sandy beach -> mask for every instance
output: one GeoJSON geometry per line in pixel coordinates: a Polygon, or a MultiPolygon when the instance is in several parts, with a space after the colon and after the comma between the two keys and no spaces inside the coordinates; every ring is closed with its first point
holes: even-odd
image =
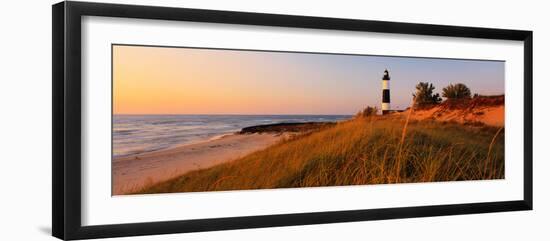
{"type": "Polygon", "coordinates": [[[116,158],[112,160],[112,176],[113,180],[112,191],[113,195],[125,194],[136,190],[142,187],[178,176],[190,171],[210,167],[217,164],[233,160],[251,153],[265,148],[276,143],[288,135],[285,133],[254,133],[250,134],[233,134],[225,136],[219,139],[193,144],[185,145],[173,148],[116,158]]]}

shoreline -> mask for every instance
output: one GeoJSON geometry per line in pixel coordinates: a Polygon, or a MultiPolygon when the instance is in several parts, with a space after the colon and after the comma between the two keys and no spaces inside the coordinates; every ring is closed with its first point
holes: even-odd
{"type": "Polygon", "coordinates": [[[133,156],[165,151],[171,149],[178,148],[190,145],[205,143],[212,141],[221,139],[227,136],[229,136],[239,134],[239,130],[235,132],[229,132],[222,134],[212,136],[204,139],[194,140],[186,143],[180,144],[175,145],[163,148],[156,149],[150,150],[146,150],[138,152],[126,154],[121,155],[112,157],[112,160],[117,159],[121,159],[133,156]]]}
{"type": "Polygon", "coordinates": [[[112,195],[122,195],[138,190],[143,187],[179,176],[188,172],[211,167],[218,164],[228,162],[266,148],[294,135],[318,130],[336,124],[336,122],[309,122],[305,123],[279,123],[246,127],[237,132],[221,134],[202,141],[194,142],[163,149],[116,157],[112,158],[112,195]]]}
{"type": "Polygon", "coordinates": [[[227,163],[222,163],[214,167],[185,174],[170,180],[149,186],[133,194],[138,194],[199,192],[309,187],[429,182],[472,180],[503,179],[504,175],[504,133],[500,127],[478,126],[453,122],[442,124],[432,120],[412,121],[408,123],[404,141],[402,142],[404,123],[400,116],[388,116],[377,118],[358,118],[309,134],[301,134],[296,138],[268,147],[262,151],[251,154],[227,163]],[[401,165],[400,159],[413,161],[401,165]],[[395,148],[403,143],[403,152],[395,148]],[[406,166],[407,170],[395,171],[406,166]]]}

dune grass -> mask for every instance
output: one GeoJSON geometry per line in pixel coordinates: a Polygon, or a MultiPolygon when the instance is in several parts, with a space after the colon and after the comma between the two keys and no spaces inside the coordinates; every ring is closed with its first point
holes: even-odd
{"type": "Polygon", "coordinates": [[[156,193],[283,188],[398,183],[495,179],[504,179],[504,130],[495,127],[424,121],[411,121],[405,124],[405,120],[391,117],[379,117],[375,116],[350,120],[316,132],[303,135],[284,141],[236,160],[205,169],[194,171],[172,179],[143,188],[136,193],[156,193]]]}

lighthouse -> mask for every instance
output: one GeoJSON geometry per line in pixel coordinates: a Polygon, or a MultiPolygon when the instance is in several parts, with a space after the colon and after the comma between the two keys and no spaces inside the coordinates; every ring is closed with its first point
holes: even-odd
{"type": "Polygon", "coordinates": [[[384,75],[382,79],[382,104],[381,108],[382,112],[382,115],[388,114],[390,111],[390,87],[389,82],[390,78],[388,70],[387,69],[384,71],[384,75]]]}

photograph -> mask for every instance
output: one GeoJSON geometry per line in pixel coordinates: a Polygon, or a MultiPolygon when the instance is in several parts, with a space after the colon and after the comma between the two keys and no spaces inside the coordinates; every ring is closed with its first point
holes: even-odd
{"type": "Polygon", "coordinates": [[[111,192],[113,196],[122,195],[249,190],[288,188],[309,188],[363,185],[495,180],[505,178],[505,60],[434,58],[419,56],[402,56],[210,48],[179,46],[157,46],[122,44],[111,44],[112,90],[112,127],[111,192]]]}

